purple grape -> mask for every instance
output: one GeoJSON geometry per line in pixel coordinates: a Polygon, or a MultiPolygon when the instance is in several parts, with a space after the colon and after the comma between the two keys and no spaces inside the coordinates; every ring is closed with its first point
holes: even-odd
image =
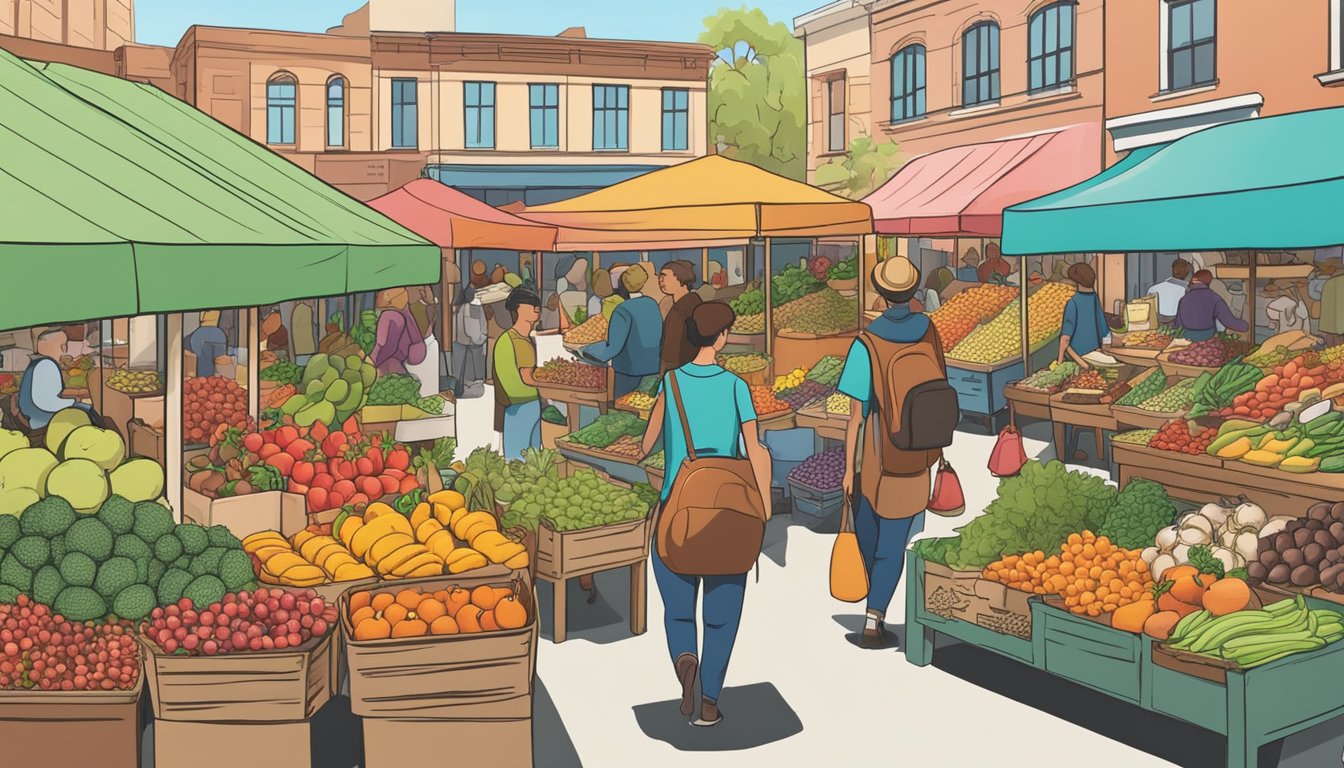
{"type": "Polygon", "coordinates": [[[841,488],[845,467],[845,456],[843,448],[830,448],[805,460],[789,472],[788,479],[819,491],[832,491],[841,488]]]}

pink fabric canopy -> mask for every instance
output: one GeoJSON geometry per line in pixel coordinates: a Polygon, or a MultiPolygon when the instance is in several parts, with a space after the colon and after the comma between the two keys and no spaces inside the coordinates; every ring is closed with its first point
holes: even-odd
{"type": "Polygon", "coordinates": [[[488,205],[437,181],[421,178],[368,202],[370,206],[414,232],[443,248],[469,249],[473,248],[527,251],[555,251],[556,228],[523,219],[488,205]]]}
{"type": "Polygon", "coordinates": [[[892,178],[862,201],[872,207],[876,233],[894,235],[956,237],[999,237],[1002,231],[1002,213],[1004,208],[1072,186],[1101,172],[1101,136],[1099,124],[1087,123],[1031,135],[940,150],[911,160],[892,178]]]}

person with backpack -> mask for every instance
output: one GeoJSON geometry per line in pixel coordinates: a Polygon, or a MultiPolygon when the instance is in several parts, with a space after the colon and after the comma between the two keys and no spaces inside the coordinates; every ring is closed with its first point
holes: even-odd
{"type": "Polygon", "coordinates": [[[889,643],[883,621],[902,574],[905,550],[913,536],[923,529],[925,511],[930,499],[931,471],[941,458],[941,449],[950,445],[960,416],[955,393],[947,382],[946,367],[938,332],[926,314],[911,312],[910,303],[919,290],[920,271],[907,258],[891,257],[874,266],[870,277],[874,289],[890,306],[856,338],[849,351],[837,389],[853,400],[846,435],[846,467],[843,484],[846,497],[852,500],[854,527],[869,582],[865,622],[859,642],[866,648],[883,648],[889,643]]]}
{"type": "Polygon", "coordinates": [[[701,714],[692,724],[711,727],[723,719],[718,704],[741,617],[747,575],[760,553],[769,511],[771,468],[769,453],[759,440],[756,415],[747,382],[717,364],[717,357],[737,316],[723,302],[708,302],[695,307],[686,322],[686,334],[698,351],[693,360],[664,374],[642,443],[645,455],[653,450],[662,435],[666,470],[660,501],[651,568],[663,603],[668,648],[682,693],[680,713],[690,718],[694,711],[693,691],[698,673],[702,689],[701,714]],[[703,587],[703,652],[697,653],[696,602],[703,587]],[[744,447],[747,459],[739,458],[744,447]]]}

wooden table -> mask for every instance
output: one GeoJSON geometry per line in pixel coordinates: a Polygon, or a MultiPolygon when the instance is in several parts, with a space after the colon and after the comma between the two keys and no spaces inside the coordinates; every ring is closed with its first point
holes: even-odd
{"type": "Polygon", "coordinates": [[[1004,390],[1004,396],[1008,404],[1011,423],[1017,425],[1019,417],[1047,420],[1051,419],[1050,406],[1050,393],[1042,391],[1024,389],[1014,385],[1007,385],[1004,390]]]}
{"type": "Polygon", "coordinates": [[[628,567],[630,574],[630,624],[632,633],[638,635],[646,632],[647,610],[647,563],[652,532],[652,516],[638,520],[576,531],[556,531],[544,521],[537,533],[537,578],[553,585],[553,642],[559,644],[567,639],[567,584],[570,579],[589,576],[598,572],[628,567]]]}
{"type": "Polygon", "coordinates": [[[574,432],[581,428],[579,409],[583,405],[597,408],[604,415],[613,402],[612,392],[613,380],[612,370],[607,368],[607,385],[605,390],[584,389],[548,383],[538,383],[530,373],[524,371],[522,375],[524,383],[536,387],[542,400],[555,401],[565,404],[568,432],[574,432]]]}
{"type": "Polygon", "coordinates": [[[814,430],[818,436],[827,439],[841,441],[845,439],[849,416],[828,413],[824,407],[810,406],[797,412],[795,418],[797,428],[809,428],[814,430]]]}
{"type": "Polygon", "coordinates": [[[1157,357],[1163,350],[1150,348],[1115,346],[1103,347],[1103,352],[1123,363],[1148,368],[1158,367],[1157,357]]]}
{"type": "Polygon", "coordinates": [[[1053,423],[1053,437],[1057,458],[1067,463],[1066,451],[1065,426],[1070,425],[1076,428],[1091,429],[1094,433],[1097,447],[1102,455],[1103,463],[1109,463],[1108,441],[1104,439],[1103,431],[1114,432],[1118,430],[1118,424],[1109,404],[1080,404],[1064,402],[1062,393],[1049,397],[1050,417],[1053,423]]]}

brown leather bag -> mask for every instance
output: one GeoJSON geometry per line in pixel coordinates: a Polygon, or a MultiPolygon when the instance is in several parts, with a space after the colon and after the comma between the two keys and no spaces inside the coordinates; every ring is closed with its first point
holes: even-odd
{"type": "Polygon", "coordinates": [[[686,442],[688,456],[681,465],[672,488],[659,516],[656,532],[657,554],[670,571],[683,575],[706,576],[744,574],[751,570],[761,553],[766,523],[765,502],[762,498],[749,460],[736,457],[699,457],[694,446],[675,371],[669,374],[671,393],[677,409],[686,442]]]}

